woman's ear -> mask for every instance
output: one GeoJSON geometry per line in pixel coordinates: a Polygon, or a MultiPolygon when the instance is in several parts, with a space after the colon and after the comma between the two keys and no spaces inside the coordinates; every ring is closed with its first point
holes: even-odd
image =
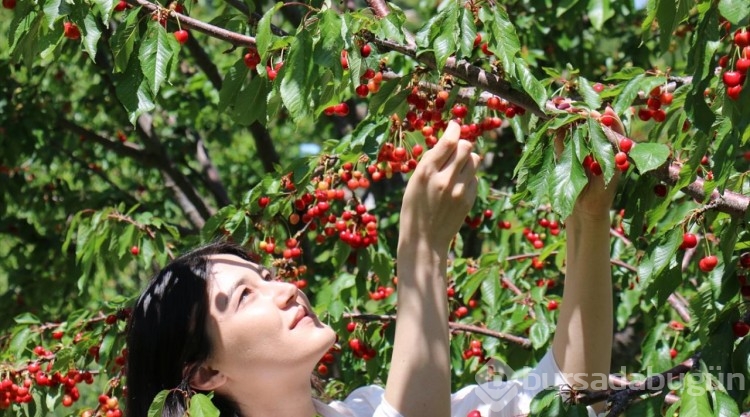
{"type": "Polygon", "coordinates": [[[226,376],[221,372],[212,368],[208,365],[204,363],[204,364],[197,366],[193,372],[189,382],[191,387],[204,391],[212,391],[222,386],[226,381],[226,376]]]}

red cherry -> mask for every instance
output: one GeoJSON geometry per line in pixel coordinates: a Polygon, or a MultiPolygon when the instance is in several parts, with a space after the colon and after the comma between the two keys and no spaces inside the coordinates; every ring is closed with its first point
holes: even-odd
{"type": "Polygon", "coordinates": [[[16,6],[16,0],[3,0],[2,3],[3,7],[7,9],[14,9],[16,6]]]}
{"type": "Polygon", "coordinates": [[[710,255],[703,258],[699,261],[699,268],[704,272],[709,272],[711,271],[717,266],[718,262],[718,258],[714,255],[710,255]]]}
{"type": "Polygon", "coordinates": [[[683,240],[680,246],[680,249],[684,249],[693,248],[697,246],[698,242],[697,236],[695,234],[689,233],[684,233],[683,238],[683,240]]]}
{"type": "Polygon", "coordinates": [[[357,95],[360,97],[365,98],[369,93],[369,89],[367,85],[368,84],[361,84],[357,86],[355,90],[357,95]]]}
{"type": "Polygon", "coordinates": [[[548,311],[553,311],[557,309],[558,309],[559,305],[557,301],[555,300],[551,300],[547,303],[547,307],[548,311]]]}
{"type": "Polygon", "coordinates": [[[121,12],[125,10],[129,7],[128,3],[124,0],[120,0],[117,4],[114,9],[117,12],[121,12]]]}
{"type": "Polygon", "coordinates": [[[676,349],[672,348],[671,350],[670,348],[670,356],[673,360],[678,354],[678,351],[676,349]]]}
{"type": "Polygon", "coordinates": [[[322,375],[324,376],[328,374],[328,367],[324,364],[320,364],[317,369],[318,374],[322,375]]]}
{"type": "Polygon", "coordinates": [[[347,103],[340,103],[338,104],[333,106],[334,108],[334,114],[335,114],[339,116],[345,116],[349,114],[349,108],[347,103]]]}
{"type": "Polygon", "coordinates": [[[52,334],[52,338],[56,340],[59,340],[63,338],[64,332],[62,331],[54,331],[52,334]]]}
{"type": "Polygon", "coordinates": [[[349,322],[346,327],[347,331],[351,333],[352,332],[354,332],[357,326],[355,322],[349,322]]]}
{"type": "Polygon", "coordinates": [[[131,254],[135,256],[137,256],[140,252],[140,250],[138,246],[132,246],[130,250],[131,254]]]}
{"type": "Polygon", "coordinates": [[[749,32],[745,30],[739,31],[739,30],[735,33],[734,37],[734,41],[735,45],[739,48],[743,48],[750,45],[750,32],[749,32]]]}
{"type": "Polygon", "coordinates": [[[592,88],[593,88],[595,92],[600,93],[605,89],[605,86],[602,84],[597,82],[597,83],[594,84],[592,88]]]}
{"type": "Polygon", "coordinates": [[[627,153],[631,150],[633,145],[633,141],[628,138],[622,138],[619,142],[619,146],[621,151],[627,153]]]}
{"type": "Polygon", "coordinates": [[[728,55],[724,55],[719,58],[718,63],[719,67],[724,68],[726,67],[729,61],[729,57],[728,55]]]}
{"type": "Polygon", "coordinates": [[[638,111],[638,117],[643,121],[647,121],[651,119],[653,114],[651,110],[647,108],[643,108],[638,111]]]}
{"type": "Polygon", "coordinates": [[[746,74],[748,70],[749,68],[750,70],[750,58],[742,58],[738,59],[735,65],[735,69],[742,74],[746,74]]]}
{"type": "Polygon", "coordinates": [[[494,54],[493,52],[489,50],[489,46],[488,43],[484,43],[481,45],[481,49],[484,55],[489,56],[495,55],[494,54]]]}
{"type": "Polygon", "coordinates": [[[371,48],[369,44],[364,44],[360,49],[360,53],[363,58],[369,57],[369,56],[371,53],[371,48]]]}
{"type": "Polygon", "coordinates": [[[174,36],[178,43],[183,44],[187,42],[189,35],[187,31],[183,29],[175,32],[174,31],[174,36]]]}
{"type": "Polygon", "coordinates": [[[728,87],[733,87],[739,85],[742,77],[741,73],[737,71],[728,71],[723,74],[722,78],[724,83],[728,87]]]}
{"type": "Polygon", "coordinates": [[[610,127],[615,123],[615,119],[612,115],[607,114],[603,115],[599,118],[600,123],[605,126],[610,127]]]}
{"type": "Polygon", "coordinates": [[[659,98],[662,105],[669,105],[672,103],[673,99],[673,94],[669,92],[665,92],[661,94],[659,98]]]}
{"type": "Polygon", "coordinates": [[[482,41],[482,37],[480,33],[477,33],[473,43],[473,45],[475,48],[479,46],[480,45],[482,41]]]}
{"type": "Polygon", "coordinates": [[[247,67],[254,70],[260,62],[261,59],[256,49],[251,47],[244,56],[244,62],[247,67]]]}
{"type": "Polygon", "coordinates": [[[661,108],[661,102],[658,98],[650,97],[647,101],[647,107],[652,110],[657,110],[661,108]]]}
{"type": "Polygon", "coordinates": [[[258,204],[261,208],[265,208],[270,202],[270,198],[267,196],[263,196],[258,199],[258,204]]]}
{"type": "Polygon", "coordinates": [[[62,405],[65,407],[69,407],[73,404],[73,400],[70,395],[66,395],[68,394],[64,395],[62,401],[62,405]]]}
{"type": "Polygon", "coordinates": [[[466,316],[468,313],[469,312],[467,307],[463,306],[461,306],[457,308],[454,313],[456,317],[460,318],[466,316]]]}
{"type": "Polygon", "coordinates": [[[739,97],[742,91],[742,86],[740,85],[735,85],[737,86],[729,87],[727,89],[727,94],[731,100],[737,100],[739,97]]]}
{"type": "Polygon", "coordinates": [[[750,325],[744,322],[742,322],[738,321],[738,322],[733,323],[732,329],[735,336],[739,338],[746,336],[750,331],[750,325]]]}
{"type": "Polygon", "coordinates": [[[66,22],[64,23],[63,32],[65,37],[72,40],[76,40],[80,39],[80,31],[76,24],[75,24],[71,22],[66,22]]]}
{"type": "Polygon", "coordinates": [[[349,69],[348,57],[348,53],[346,50],[342,50],[340,60],[342,68],[345,70],[349,69]]]}
{"type": "Polygon", "coordinates": [[[451,110],[452,115],[455,117],[463,119],[468,113],[468,110],[466,106],[459,104],[455,104],[451,110]]]}
{"type": "Polygon", "coordinates": [[[481,413],[477,410],[472,410],[465,416],[468,417],[482,417],[481,413]]]}
{"type": "Polygon", "coordinates": [[[603,172],[601,166],[598,161],[592,161],[591,166],[590,164],[590,169],[593,175],[598,176],[602,175],[603,172]]]}
{"type": "Polygon", "coordinates": [[[656,122],[663,122],[666,118],[666,113],[663,109],[659,109],[654,111],[653,110],[652,117],[656,122]]]}
{"type": "Polygon", "coordinates": [[[750,252],[743,252],[740,256],[740,262],[741,266],[746,268],[750,267],[750,252]]]}
{"type": "Polygon", "coordinates": [[[354,338],[349,341],[349,345],[352,350],[356,352],[360,352],[363,349],[364,345],[359,339],[355,338],[354,338]]]}
{"type": "Polygon", "coordinates": [[[617,165],[621,165],[628,161],[627,160],[627,154],[623,151],[621,151],[617,153],[614,158],[615,162],[617,165]]]}

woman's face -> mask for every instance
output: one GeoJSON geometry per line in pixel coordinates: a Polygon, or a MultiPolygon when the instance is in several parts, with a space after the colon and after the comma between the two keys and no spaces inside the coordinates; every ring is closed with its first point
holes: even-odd
{"type": "Polygon", "coordinates": [[[335,333],[330,327],[320,322],[313,312],[306,296],[293,284],[276,281],[269,270],[233,255],[214,255],[210,257],[211,263],[211,278],[209,282],[209,314],[207,328],[212,344],[212,354],[208,361],[212,368],[223,373],[228,380],[250,385],[254,381],[269,381],[281,377],[295,377],[300,374],[308,378],[315,364],[335,341],[335,333]]]}

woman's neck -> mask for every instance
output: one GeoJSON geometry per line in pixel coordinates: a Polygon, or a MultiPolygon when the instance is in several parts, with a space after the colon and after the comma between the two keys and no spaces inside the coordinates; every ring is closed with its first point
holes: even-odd
{"type": "Polygon", "coordinates": [[[315,417],[317,412],[311,394],[311,386],[309,381],[293,386],[286,384],[279,384],[269,380],[267,385],[261,388],[257,387],[250,391],[233,395],[244,417],[315,417]]]}

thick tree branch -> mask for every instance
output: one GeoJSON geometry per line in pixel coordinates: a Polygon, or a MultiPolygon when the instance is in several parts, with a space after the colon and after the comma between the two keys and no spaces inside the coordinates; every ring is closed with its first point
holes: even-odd
{"type": "MultiPolygon", "coordinates": [[[[531,349],[531,343],[529,339],[522,337],[495,331],[481,327],[454,322],[449,322],[449,326],[452,330],[470,333],[481,334],[510,342],[517,344],[525,349],[531,349]]],[[[395,321],[398,317],[395,315],[382,315],[358,313],[346,313],[342,316],[349,319],[367,321],[377,321],[386,322],[395,321]]]]}
{"type": "Polygon", "coordinates": [[[265,171],[269,173],[275,172],[274,166],[280,163],[280,157],[276,150],[272,139],[267,129],[261,124],[257,122],[253,122],[249,127],[256,144],[257,153],[261,160],[265,171]]]}
{"type": "Polygon", "coordinates": [[[136,145],[128,142],[123,143],[119,141],[110,140],[75,123],[63,118],[59,118],[58,125],[63,129],[69,131],[101,146],[106,149],[115,153],[120,156],[132,159],[147,166],[155,166],[156,162],[153,156],[146,152],[136,145]]]}
{"type": "MultiPolygon", "coordinates": [[[[716,189],[707,194],[704,190],[704,179],[698,176],[694,181],[682,189],[683,192],[692,198],[702,202],[708,197],[707,204],[710,204],[712,209],[738,217],[744,217],[750,206],[750,197],[737,193],[731,191],[725,190],[723,194],[716,189]]],[[[651,172],[659,180],[668,185],[673,186],[679,181],[681,166],[674,163],[666,163],[660,168],[651,172]]],[[[617,146],[620,140],[626,137],[614,131],[608,127],[602,126],[605,133],[613,146],[617,146]]]]}
{"type": "Polygon", "coordinates": [[[202,139],[198,138],[196,142],[196,158],[203,170],[203,174],[202,176],[206,185],[215,197],[220,207],[223,207],[231,204],[227,191],[222,182],[218,171],[209,156],[202,139]]]}
{"type": "Polygon", "coordinates": [[[144,9],[153,13],[168,13],[172,17],[179,20],[182,27],[186,27],[213,37],[224,40],[235,46],[255,47],[255,38],[230,31],[226,29],[215,26],[162,7],[147,0],[129,0],[129,3],[133,5],[143,7],[144,9]]]}
{"type": "Polygon", "coordinates": [[[195,37],[189,36],[186,45],[191,55],[200,69],[204,72],[211,83],[216,90],[220,92],[222,85],[222,77],[212,59],[198,41],[195,37]]]}

